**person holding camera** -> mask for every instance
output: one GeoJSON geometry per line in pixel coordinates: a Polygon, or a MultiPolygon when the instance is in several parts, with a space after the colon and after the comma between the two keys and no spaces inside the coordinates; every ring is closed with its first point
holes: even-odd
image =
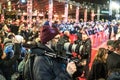
{"type": "Polygon", "coordinates": [[[40,35],[41,43],[38,49],[38,47],[37,47],[33,49],[39,56],[36,56],[34,60],[33,67],[33,77],[34,79],[32,80],[73,80],[72,75],[73,77],[73,75],[76,70],[76,66],[74,62],[69,62],[67,65],[63,63],[61,59],[57,57],[57,58],[45,55],[46,52],[48,54],[51,53],[57,54],[56,53],[53,47],[55,47],[55,46],[57,43],[60,37],[59,32],[57,28],[53,27],[46,25],[48,26],[45,26],[41,27],[40,35]]]}

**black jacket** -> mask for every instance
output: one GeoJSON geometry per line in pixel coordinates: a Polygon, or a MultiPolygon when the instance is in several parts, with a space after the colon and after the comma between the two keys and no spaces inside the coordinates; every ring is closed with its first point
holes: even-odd
{"type": "Polygon", "coordinates": [[[108,71],[118,68],[120,68],[120,55],[117,54],[113,52],[114,53],[109,54],[107,58],[107,63],[108,71]]]}
{"type": "Polygon", "coordinates": [[[82,42],[83,46],[83,48],[81,54],[81,58],[83,59],[87,59],[89,64],[91,57],[91,52],[92,48],[91,45],[91,41],[89,37],[87,40],[86,38],[86,40],[82,42]]]}
{"type": "Polygon", "coordinates": [[[104,80],[107,76],[107,68],[106,63],[105,63],[98,61],[94,61],[92,67],[88,76],[88,79],[86,80],[97,80],[101,78],[104,78],[104,80]]]}

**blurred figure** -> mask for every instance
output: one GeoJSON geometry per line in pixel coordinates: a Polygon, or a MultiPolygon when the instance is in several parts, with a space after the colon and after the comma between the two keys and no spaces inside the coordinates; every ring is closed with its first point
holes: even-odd
{"type": "Polygon", "coordinates": [[[68,31],[64,31],[63,35],[63,39],[68,40],[66,41],[70,42],[69,35],[70,37],[70,32],[68,31]]]}
{"type": "MultiPolygon", "coordinates": [[[[43,26],[41,30],[41,36],[40,34],[41,43],[39,47],[38,48],[36,47],[37,48],[32,48],[31,50],[34,54],[34,50],[36,54],[40,56],[36,56],[34,61],[33,68],[33,79],[30,80],[73,80],[72,77],[72,76],[76,70],[76,66],[74,62],[71,62],[66,65],[66,67],[62,65],[64,65],[64,64],[61,59],[57,57],[57,58],[44,55],[45,53],[47,54],[52,53],[56,54],[56,52],[55,52],[53,47],[51,46],[54,46],[55,43],[56,45],[59,39],[59,33],[57,29],[58,28],[54,28],[49,26],[43,26]]],[[[29,79],[32,77],[30,76],[27,78],[29,79]]]]}
{"type": "Polygon", "coordinates": [[[109,72],[107,80],[120,80],[120,69],[114,69],[109,72]]]}
{"type": "Polygon", "coordinates": [[[76,39],[75,43],[78,44],[82,41],[82,28],[80,28],[77,33],[76,36],[77,34],[77,41],[76,39]]]}
{"type": "Polygon", "coordinates": [[[109,40],[108,42],[107,40],[107,44],[108,54],[114,53],[113,52],[114,50],[113,45],[115,41],[113,40],[109,40]]]}
{"type": "Polygon", "coordinates": [[[81,51],[80,58],[81,56],[81,60],[86,62],[86,65],[84,71],[85,71],[84,76],[85,77],[87,77],[89,69],[89,64],[91,60],[90,61],[91,57],[91,47],[92,49],[91,44],[91,40],[87,34],[86,33],[82,33],[82,43],[83,47],[81,51]]]}
{"type": "Polygon", "coordinates": [[[108,50],[104,48],[99,48],[98,52],[93,62],[92,67],[89,73],[88,79],[86,80],[92,80],[105,79],[106,80],[107,74],[107,70],[106,61],[108,54],[108,50]]]}
{"type": "Polygon", "coordinates": [[[12,41],[15,39],[15,34],[13,33],[9,33],[7,36],[7,38],[5,38],[3,43],[4,45],[4,52],[6,55],[6,59],[11,59],[9,58],[13,57],[14,53],[13,49],[13,45],[12,41]]]}
{"type": "Polygon", "coordinates": [[[14,56],[9,59],[6,59],[7,56],[6,55],[2,50],[1,48],[0,55],[0,70],[2,73],[2,74],[6,79],[7,80],[11,80],[11,76],[14,72],[13,67],[12,67],[15,63],[18,58],[19,58],[20,54],[20,45],[15,39],[13,43],[14,45],[14,56]]]}
{"type": "Polygon", "coordinates": [[[118,26],[120,25],[116,24],[113,26],[114,38],[115,41],[116,39],[116,35],[118,32],[118,26]]]}
{"type": "Polygon", "coordinates": [[[113,69],[120,68],[120,41],[116,40],[113,45],[113,47],[114,51],[110,54],[108,55],[107,62],[108,71],[112,70],[113,69]]]}
{"type": "Polygon", "coordinates": [[[62,43],[71,42],[69,36],[70,38],[70,32],[68,31],[64,31],[63,35],[60,37],[59,42],[64,42],[62,43]]]}
{"type": "Polygon", "coordinates": [[[108,27],[109,39],[111,39],[112,29],[112,25],[110,24],[109,23],[108,27]]]}

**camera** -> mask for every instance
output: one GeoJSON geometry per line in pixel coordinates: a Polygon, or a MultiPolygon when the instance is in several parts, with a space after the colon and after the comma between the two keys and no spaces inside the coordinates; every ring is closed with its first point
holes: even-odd
{"type": "Polygon", "coordinates": [[[55,49],[58,55],[64,56],[65,54],[65,56],[68,55],[72,55],[72,52],[74,52],[80,55],[82,54],[83,47],[82,42],[80,42],[77,44],[72,43],[64,41],[65,40],[62,40],[58,41],[59,42],[55,45],[55,49]]]}
{"type": "Polygon", "coordinates": [[[77,54],[81,54],[82,48],[83,50],[83,45],[81,44],[72,44],[69,42],[68,42],[64,44],[64,50],[68,51],[69,52],[76,52],[77,54]]]}

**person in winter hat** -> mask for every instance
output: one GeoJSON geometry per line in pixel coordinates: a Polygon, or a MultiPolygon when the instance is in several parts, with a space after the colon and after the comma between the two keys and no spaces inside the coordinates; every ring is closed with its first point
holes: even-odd
{"type": "Polygon", "coordinates": [[[53,48],[54,45],[56,45],[60,37],[58,29],[49,25],[45,25],[43,26],[42,27],[40,33],[41,44],[39,45],[39,49],[38,47],[34,48],[31,49],[32,54],[33,53],[36,53],[37,55],[41,55],[36,57],[35,58],[33,66],[33,79],[31,80],[73,80],[72,76],[76,70],[76,66],[74,62],[71,62],[67,64],[66,63],[66,67],[61,65],[65,64],[58,58],[56,58],[44,55],[44,53],[49,53],[47,54],[51,53],[56,54],[55,50],[53,48]]]}

